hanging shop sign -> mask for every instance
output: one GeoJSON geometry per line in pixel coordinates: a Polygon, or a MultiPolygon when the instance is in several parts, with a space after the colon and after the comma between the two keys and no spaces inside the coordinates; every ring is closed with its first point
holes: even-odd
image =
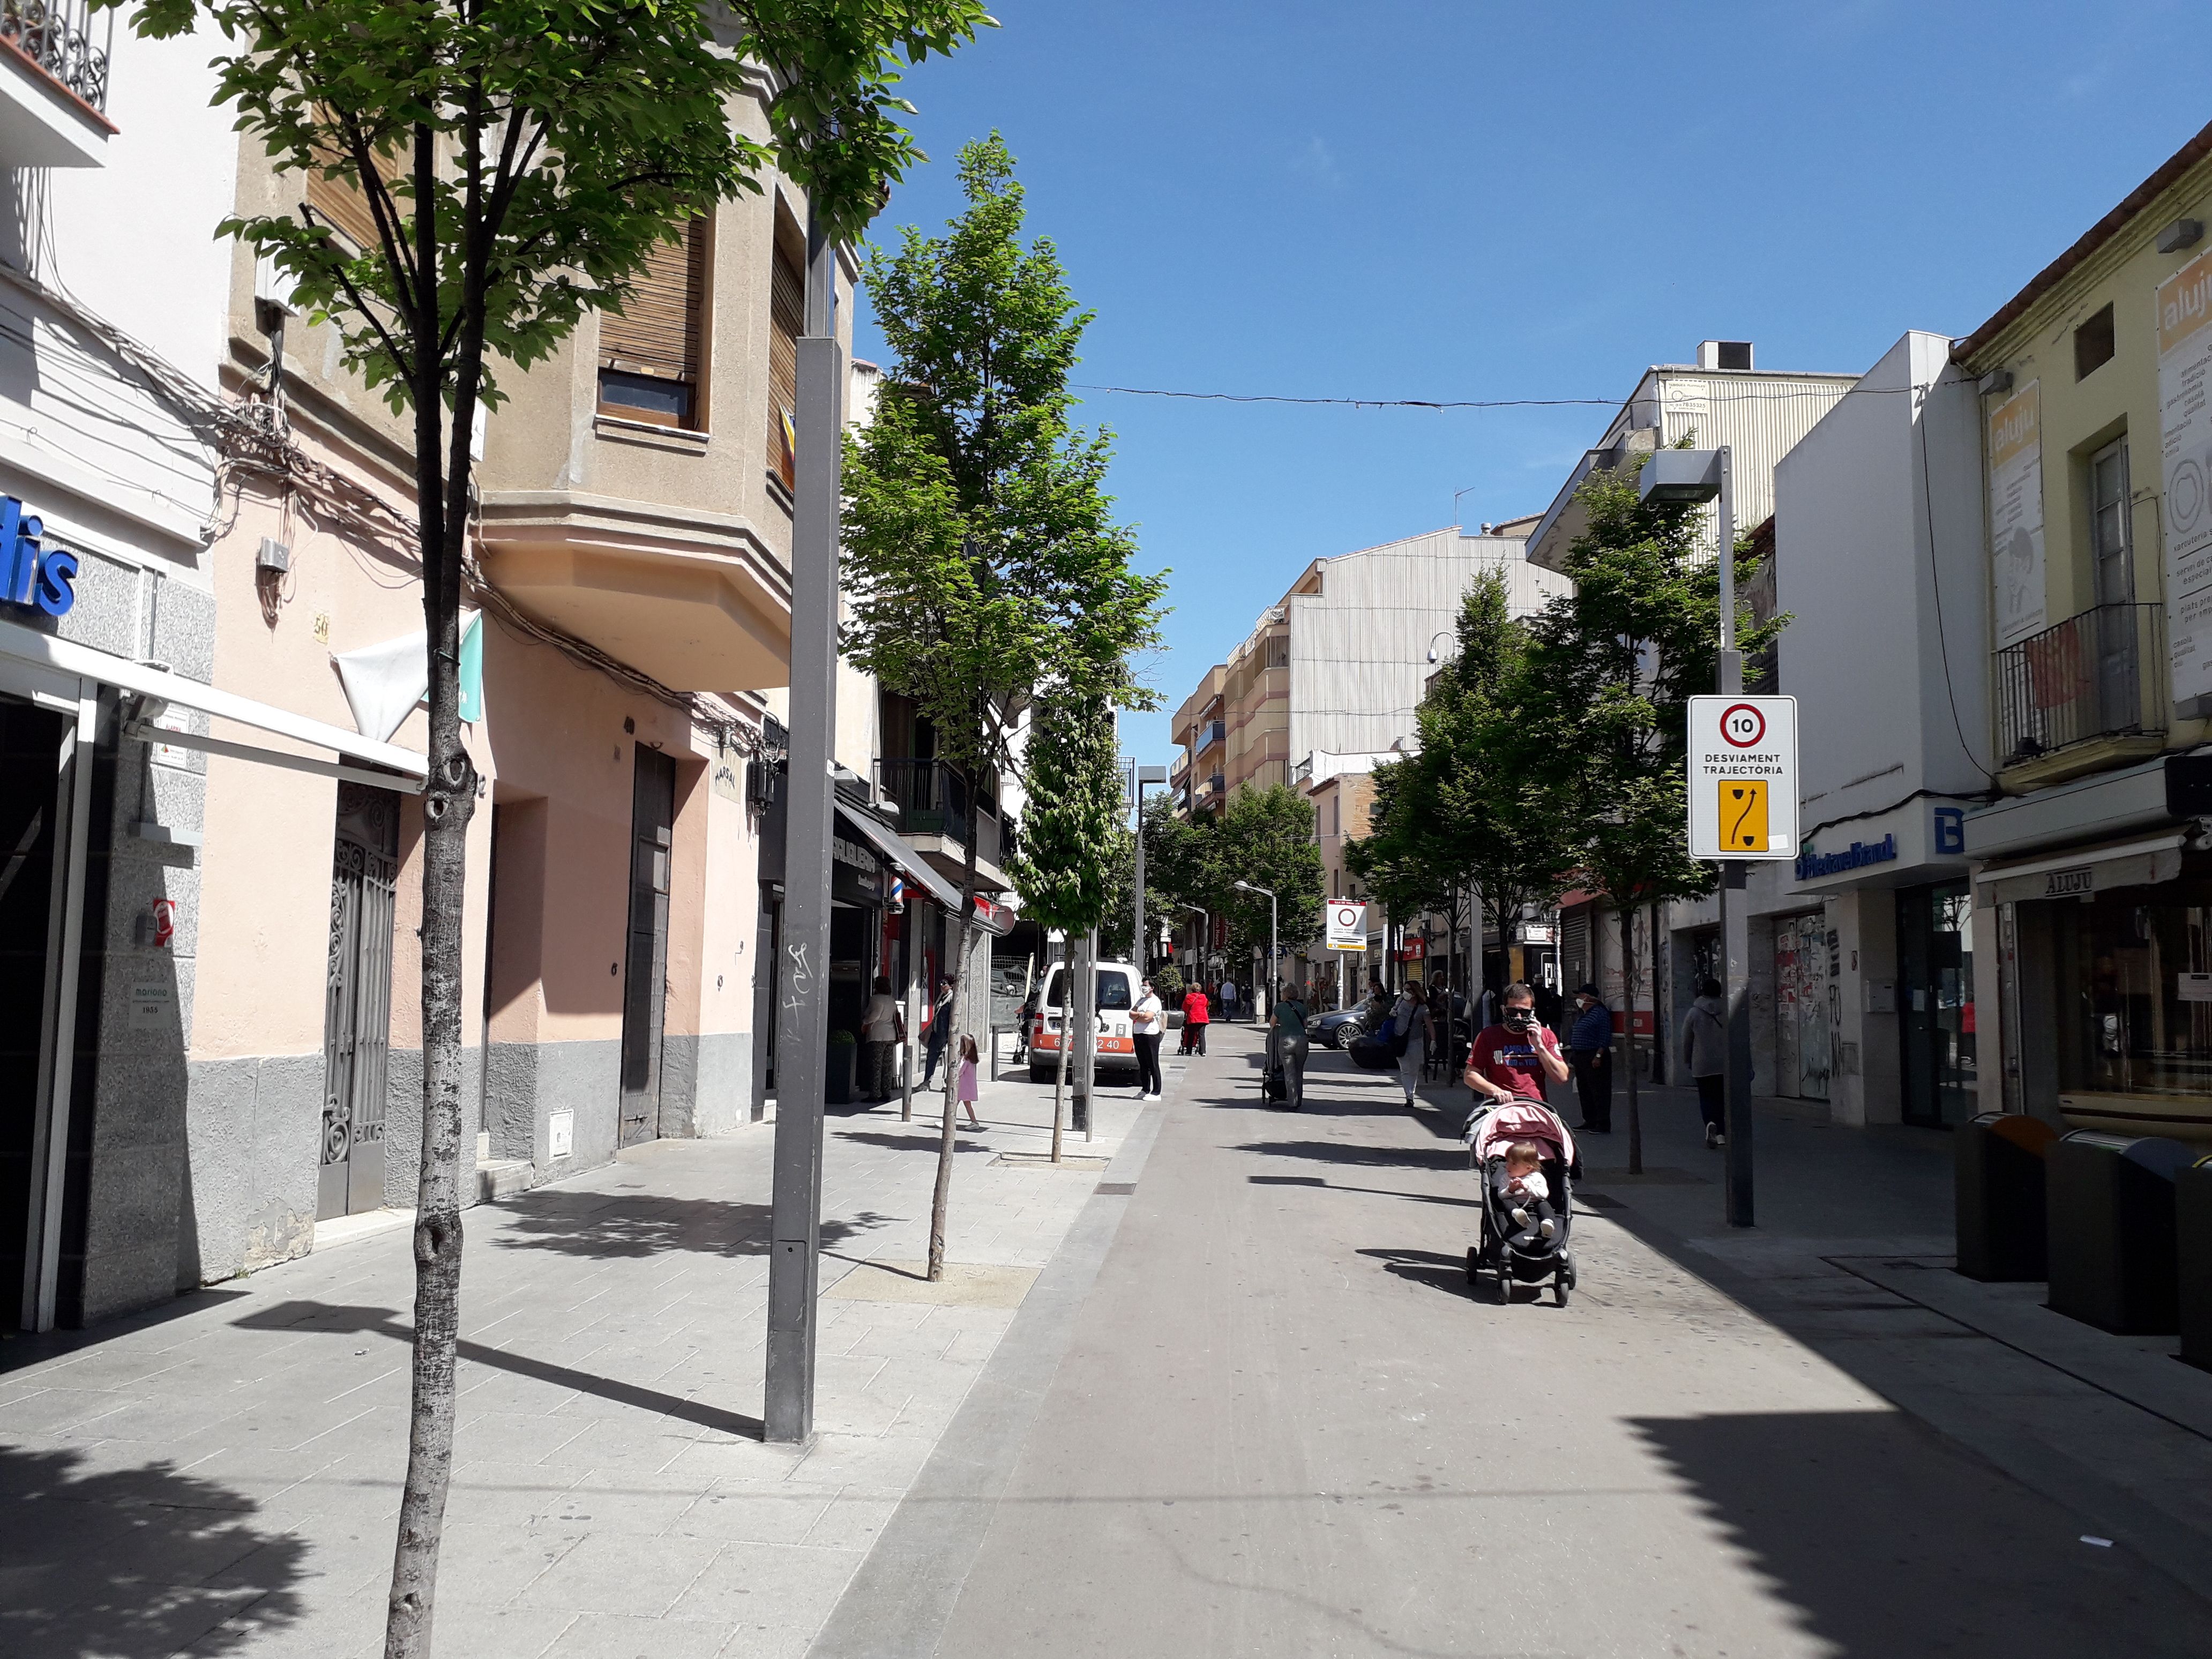
{"type": "Polygon", "coordinates": [[[1406,940],[1401,947],[1395,954],[1396,959],[1401,962],[1417,962],[1425,960],[1428,954],[1428,943],[1425,939],[1416,937],[1406,940]]]}
{"type": "Polygon", "coordinates": [[[2172,697],[2179,714],[2212,711],[2212,412],[2204,406],[2212,387],[2212,253],[2198,256],[2156,288],[2154,297],[2164,494],[2163,578],[2172,697]]]}
{"type": "Polygon", "coordinates": [[[38,515],[27,514],[20,499],[0,497],[0,600],[59,618],[74,606],[80,559],[75,552],[42,546],[43,524],[38,515]]]}
{"type": "Polygon", "coordinates": [[[1363,902],[1332,901],[1328,907],[1326,945],[1331,951],[1363,951],[1367,948],[1367,907],[1363,902]]]}
{"type": "Polygon", "coordinates": [[[1992,558],[1994,644],[2000,649],[2041,631],[2046,624],[2045,536],[2039,422],[2039,383],[2029,382],[1990,411],[1988,417],[1989,493],[1988,520],[1992,558]]]}

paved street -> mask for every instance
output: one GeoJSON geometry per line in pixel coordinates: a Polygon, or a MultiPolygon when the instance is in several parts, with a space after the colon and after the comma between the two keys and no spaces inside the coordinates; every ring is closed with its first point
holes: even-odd
{"type": "MultiPolygon", "coordinates": [[[[2087,1393],[2036,1364],[1816,1259],[1856,1248],[1840,1229],[1915,1219],[1939,1236],[1948,1226],[1948,1146],[1774,1123],[1769,1267],[1751,1277],[1663,1226],[1717,1215],[1720,1196],[1684,1097],[1665,1091],[1652,1105],[1652,1170],[1643,1183],[1594,1181],[1580,1232],[1583,1284],[1569,1310],[1470,1297],[1462,1264],[1472,1216],[1464,1155],[1440,1114],[1407,1115],[1392,1082],[1322,1054],[1303,1117],[1260,1110],[1246,1064],[1250,1034],[1215,1030],[1214,1054],[1164,1125],[942,1631],[885,1634],[919,1605],[913,1564],[887,1576],[903,1527],[943,1533],[943,1518],[908,1504],[848,1597],[821,1652],[970,1655],[1799,1655],[2202,1653],[2212,1645],[2212,1607],[2127,1549],[2085,1546],[2079,1508],[2040,1496],[1888,1405],[1850,1356],[1871,1350],[1928,1382],[2027,1394],[2057,1412],[2087,1393]],[[1710,1282],[1717,1273],[1793,1306],[1808,1340],[1796,1340],[1710,1282]],[[1819,1203],[1802,1141],[1817,1138],[1847,1196],[1819,1203]],[[1850,1185],[1885,1182],[1854,1210],[1850,1185]]],[[[2203,1491],[2209,1411],[2191,1434],[2161,1423],[2203,1491]]],[[[1622,1162],[1619,1136],[1590,1141],[1593,1170],[1622,1162]]],[[[932,1559],[957,1573],[944,1538],[932,1559]]]]}
{"type": "MultiPolygon", "coordinates": [[[[461,1452],[441,1585],[437,1651],[459,1656],[1561,1655],[2198,1654],[2210,1650],[2212,1379],[2008,1297],[1936,1289],[1948,1226],[1948,1143],[1931,1134],[1834,1131],[1800,1110],[1762,1122],[1762,1228],[1731,1237],[1684,1097],[1649,1096],[1649,1171],[1628,1179],[1620,1136],[1590,1141],[1572,1306],[1469,1293],[1462,1264],[1473,1212],[1454,1107],[1406,1112],[1393,1082],[1322,1053],[1304,1115],[1259,1107],[1250,1028],[1215,1028],[1212,1056],[1173,1073],[1164,1109],[1112,1101],[1079,1169],[1037,1170],[1044,1091],[996,1085],[959,1163],[949,1288],[917,1285],[930,1166],[928,1129],[884,1108],[831,1120],[820,1441],[803,1454],[757,1442],[768,1133],[644,1146],[610,1169],[471,1212],[461,1452]]],[[[0,1350],[0,1649],[13,1656],[373,1654],[404,1450],[406,1235],[393,1231],[179,1303],[171,1317],[43,1351],[22,1338],[0,1350]]]]}

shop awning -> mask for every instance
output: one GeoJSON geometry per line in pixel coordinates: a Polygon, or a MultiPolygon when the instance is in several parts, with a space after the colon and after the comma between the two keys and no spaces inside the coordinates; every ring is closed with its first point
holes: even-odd
{"type": "Polygon", "coordinates": [[[96,682],[171,707],[188,708],[328,752],[331,759],[183,732],[141,730],[136,733],[165,744],[412,793],[422,791],[428,764],[425,756],[156,668],[7,623],[0,623],[0,655],[52,674],[96,682]]]}
{"type": "Polygon", "coordinates": [[[1980,902],[1991,904],[2088,896],[2110,889],[2148,885],[2172,880],[2179,874],[2185,833],[2174,832],[2075,848],[1987,866],[1976,876],[1980,902]]]}
{"type": "Polygon", "coordinates": [[[840,801],[836,806],[836,819],[874,848],[911,882],[919,884],[929,897],[957,916],[960,905],[960,894],[932,868],[922,854],[888,828],[865,813],[850,808],[840,801]]]}

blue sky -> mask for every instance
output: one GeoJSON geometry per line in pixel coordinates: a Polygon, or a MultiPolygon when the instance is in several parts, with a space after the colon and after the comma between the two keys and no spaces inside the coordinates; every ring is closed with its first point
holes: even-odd
{"type": "MultiPolygon", "coordinates": [[[[1054,240],[1094,323],[1078,380],[1130,386],[1334,397],[1462,398],[1622,398],[1647,363],[1686,361],[1701,337],[1751,338],[1762,368],[1863,370],[1906,328],[1967,333],[2212,117],[2212,38],[2199,3],[1990,3],[1848,0],[1825,5],[1480,3],[1478,0],[997,1],[1001,29],[908,80],[930,165],[898,191],[879,227],[937,226],[959,206],[951,161],[962,142],[999,129],[1018,159],[1033,232],[1054,240]]],[[[1310,561],[1433,528],[1540,511],[1606,418],[1598,408],[1435,411],[1291,408],[1090,395],[1080,416],[1118,434],[1113,488],[1150,568],[1172,569],[1166,652],[1146,665],[1164,709],[1125,722],[1125,749],[1166,760],[1168,714],[1310,561]]],[[[881,358],[863,301],[857,349],[881,358]]]]}

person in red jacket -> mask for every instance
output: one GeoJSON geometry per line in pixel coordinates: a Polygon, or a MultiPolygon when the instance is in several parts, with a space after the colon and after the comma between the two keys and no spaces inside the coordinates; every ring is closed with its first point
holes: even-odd
{"type": "Polygon", "coordinates": [[[1210,1020],[1209,1001],[1203,989],[1194,984],[1185,995],[1182,1004],[1184,1021],[1181,1053],[1205,1054],[1206,1029],[1210,1020]]]}

